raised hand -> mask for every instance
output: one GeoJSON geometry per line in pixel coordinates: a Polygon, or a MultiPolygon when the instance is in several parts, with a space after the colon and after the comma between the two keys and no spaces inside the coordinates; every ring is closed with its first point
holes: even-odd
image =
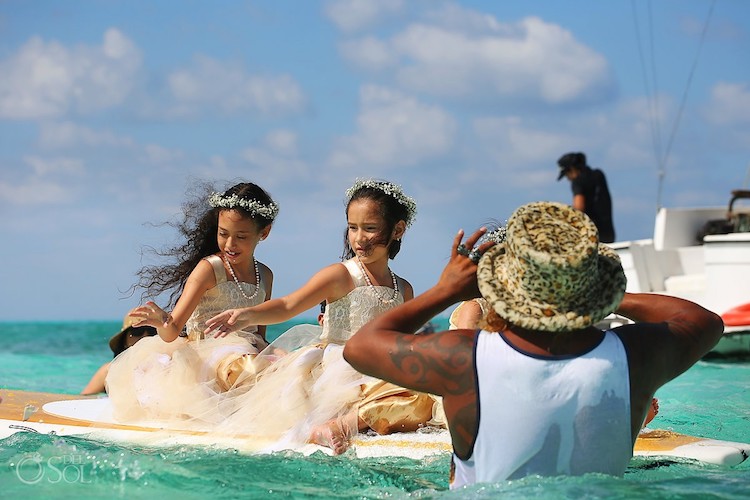
{"type": "Polygon", "coordinates": [[[150,301],[149,301],[144,305],[138,307],[131,312],[130,316],[141,319],[139,322],[134,324],[135,327],[146,326],[151,326],[155,328],[163,327],[165,328],[171,323],[171,315],[162,309],[155,303],[150,301]]]}
{"type": "Polygon", "coordinates": [[[467,238],[465,242],[461,242],[464,235],[463,229],[459,231],[453,241],[450,260],[444,269],[438,281],[437,286],[446,287],[454,291],[457,300],[466,300],[480,296],[476,281],[477,264],[483,253],[496,244],[490,240],[474,248],[477,242],[486,232],[486,228],[481,228],[467,238]]]}
{"type": "Polygon", "coordinates": [[[211,334],[216,338],[223,337],[235,331],[241,330],[253,324],[252,319],[252,313],[249,308],[244,308],[240,309],[231,309],[218,314],[206,321],[206,328],[203,333],[207,336],[211,334]]]}

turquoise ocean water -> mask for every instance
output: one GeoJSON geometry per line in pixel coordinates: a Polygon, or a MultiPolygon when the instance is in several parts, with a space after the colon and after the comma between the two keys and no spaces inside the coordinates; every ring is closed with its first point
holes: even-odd
{"type": "MultiPolygon", "coordinates": [[[[334,458],[320,453],[306,457],[292,453],[245,457],[234,451],[182,446],[158,449],[99,442],[85,439],[21,432],[0,441],[0,498],[201,498],[389,498],[596,498],[733,499],[750,497],[750,460],[736,467],[710,465],[679,459],[634,458],[623,479],[592,475],[575,478],[530,478],[491,485],[482,485],[456,492],[448,491],[448,456],[442,456],[419,461],[400,458],[356,459],[346,454],[334,458]]],[[[7,389],[77,394],[100,365],[112,358],[106,341],[121,326],[115,322],[0,323],[0,394],[7,389]]],[[[750,362],[702,362],[659,391],[661,411],[650,427],[731,441],[750,442],[750,362]]],[[[269,329],[271,339],[294,324],[288,322],[269,329]]]]}

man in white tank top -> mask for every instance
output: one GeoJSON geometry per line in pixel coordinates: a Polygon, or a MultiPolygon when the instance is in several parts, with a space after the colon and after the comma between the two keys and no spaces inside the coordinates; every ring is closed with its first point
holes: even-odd
{"type": "Polygon", "coordinates": [[[478,243],[485,229],[477,231],[462,243],[463,231],[455,237],[450,260],[436,285],[418,297],[373,319],[348,341],[343,356],[359,371],[407,388],[442,396],[454,451],[451,479],[452,489],[476,482],[496,482],[528,476],[580,475],[591,472],[622,476],[632,455],[632,448],[656,390],[691,367],[718,342],[724,327],[717,315],[689,301],[661,295],[625,293],[626,280],[616,252],[598,241],[596,225],[583,213],[560,203],[538,202],[519,207],[508,220],[506,241],[478,243]],[[482,296],[491,308],[479,330],[460,329],[424,335],[412,335],[423,324],[457,302],[482,296]],[[605,332],[592,326],[613,311],[636,322],[605,332]]]}

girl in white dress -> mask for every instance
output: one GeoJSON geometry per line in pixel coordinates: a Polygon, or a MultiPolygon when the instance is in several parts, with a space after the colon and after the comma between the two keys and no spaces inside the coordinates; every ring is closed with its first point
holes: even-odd
{"type": "Polygon", "coordinates": [[[170,314],[151,301],[131,311],[131,316],[141,319],[133,326],[153,326],[159,335],[143,340],[113,359],[106,381],[115,419],[128,423],[136,421],[173,421],[183,427],[209,426],[222,418],[223,393],[237,384],[237,376],[257,353],[267,346],[264,327],[248,323],[231,335],[220,338],[203,336],[204,322],[226,308],[256,305],[270,299],[274,275],[269,268],[255,259],[254,252],[259,242],[267,238],[279,207],[263,189],[252,183],[239,183],[222,193],[214,193],[185,205],[184,221],[176,226],[185,238],[184,244],[158,254],[177,258],[177,264],[159,267],[147,265],[139,273],[141,286],[150,297],[170,290],[169,305],[175,305],[170,314]]]}
{"type": "Polygon", "coordinates": [[[248,392],[239,398],[236,412],[216,429],[221,433],[239,434],[260,431],[268,439],[275,440],[277,449],[296,446],[309,441],[331,447],[335,453],[342,453],[348,446],[348,437],[360,430],[371,428],[377,431],[414,430],[432,417],[432,401],[427,395],[406,390],[360,374],[351,368],[342,355],[344,343],[367,321],[413,297],[413,290],[409,282],[393,273],[387,264],[398,252],[407,227],[413,222],[417,206],[397,185],[384,181],[370,179],[357,181],[346,193],[346,210],[348,228],[346,232],[344,262],[330,265],[317,272],[305,285],[288,295],[254,307],[228,310],[209,320],[205,332],[219,338],[252,324],[273,324],[288,320],[326,300],[322,331],[316,326],[294,328],[283,334],[256,358],[257,381],[248,392]]]}

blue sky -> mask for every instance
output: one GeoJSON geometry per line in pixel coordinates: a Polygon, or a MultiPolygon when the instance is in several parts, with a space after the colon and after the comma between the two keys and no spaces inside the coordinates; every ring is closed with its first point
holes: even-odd
{"type": "Polygon", "coordinates": [[[418,201],[419,214],[391,268],[411,282],[418,294],[433,284],[446,261],[453,236],[459,228],[471,230],[491,220],[504,220],[520,204],[541,199],[570,202],[569,183],[556,181],[556,158],[569,151],[585,151],[592,166],[605,169],[613,196],[618,239],[650,238],[656,206],[726,206],[730,190],[748,186],[750,171],[750,3],[743,0],[475,1],[338,0],[326,1],[0,1],[0,291],[0,320],[119,319],[140,297],[125,294],[142,264],[141,248],[172,243],[176,234],[155,224],[176,218],[190,184],[197,179],[215,181],[219,187],[244,179],[266,187],[282,208],[272,233],[255,254],[275,272],[274,296],[291,292],[322,266],[337,261],[342,247],[344,190],[358,177],[381,177],[398,183],[418,201]],[[665,173],[659,200],[659,170],[665,173]]]}

